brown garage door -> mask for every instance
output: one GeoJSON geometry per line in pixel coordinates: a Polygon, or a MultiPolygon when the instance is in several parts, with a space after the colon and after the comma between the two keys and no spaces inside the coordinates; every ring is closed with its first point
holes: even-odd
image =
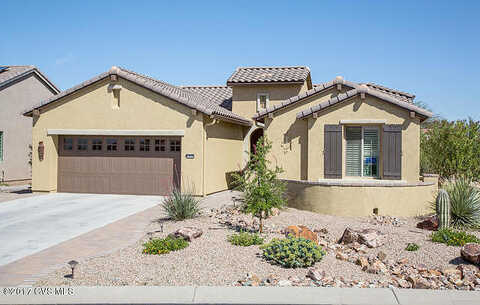
{"type": "Polygon", "coordinates": [[[180,185],[181,138],[177,137],[120,137],[98,136],[59,136],[58,186],[58,192],[121,194],[166,195],[175,187],[180,185]]]}

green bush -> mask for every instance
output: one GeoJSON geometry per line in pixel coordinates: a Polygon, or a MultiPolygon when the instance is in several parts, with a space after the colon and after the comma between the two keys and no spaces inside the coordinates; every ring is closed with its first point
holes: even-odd
{"type": "Polygon", "coordinates": [[[320,247],[312,241],[304,238],[298,238],[288,237],[283,239],[274,239],[269,243],[261,247],[263,251],[263,257],[271,263],[280,265],[286,268],[309,267],[320,261],[325,254],[321,247],[320,247]]]}
{"type": "Polygon", "coordinates": [[[257,234],[255,233],[243,232],[241,232],[228,236],[228,241],[232,244],[238,246],[245,246],[258,245],[263,244],[264,240],[264,239],[257,234]]]}
{"type": "Polygon", "coordinates": [[[190,244],[182,238],[177,238],[167,237],[163,239],[154,239],[147,242],[142,246],[144,246],[143,253],[148,254],[164,254],[168,253],[172,251],[177,251],[185,248],[190,244]]]}
{"type": "Polygon", "coordinates": [[[473,235],[467,233],[463,231],[456,231],[451,229],[445,228],[446,229],[441,229],[436,232],[432,233],[431,238],[433,242],[444,243],[450,246],[462,246],[468,243],[480,243],[480,239],[473,235]]]}
{"type": "Polygon", "coordinates": [[[200,200],[194,196],[191,192],[182,193],[179,188],[175,188],[172,192],[162,203],[162,207],[168,216],[170,218],[174,220],[181,220],[193,218],[199,214],[201,210],[200,204],[200,200]]]}
{"type": "Polygon", "coordinates": [[[461,177],[452,182],[447,182],[444,187],[450,200],[451,218],[451,226],[458,228],[480,228],[480,190],[472,184],[472,180],[461,177]]]}
{"type": "Polygon", "coordinates": [[[418,244],[414,243],[409,243],[406,248],[405,250],[408,251],[416,251],[421,247],[418,244]]]}
{"type": "Polygon", "coordinates": [[[480,122],[469,119],[449,122],[445,120],[435,121],[427,125],[425,131],[421,135],[420,156],[422,173],[429,172],[439,174],[441,179],[445,180],[461,176],[465,176],[478,182],[480,178],[480,140],[480,122]]]}

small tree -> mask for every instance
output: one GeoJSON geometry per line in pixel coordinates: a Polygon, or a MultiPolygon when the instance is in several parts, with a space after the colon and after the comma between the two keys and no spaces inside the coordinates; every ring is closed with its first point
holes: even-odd
{"type": "Polygon", "coordinates": [[[267,155],[270,151],[272,146],[269,140],[261,136],[257,143],[257,148],[255,153],[250,153],[250,159],[244,171],[240,174],[234,174],[233,177],[238,189],[244,191],[245,203],[245,211],[253,216],[258,218],[260,226],[259,231],[263,233],[263,224],[262,220],[270,216],[273,208],[280,208],[284,206],[286,202],[284,195],[286,184],[278,180],[277,175],[283,172],[283,169],[277,166],[273,169],[268,168],[271,161],[267,160],[267,155]]]}

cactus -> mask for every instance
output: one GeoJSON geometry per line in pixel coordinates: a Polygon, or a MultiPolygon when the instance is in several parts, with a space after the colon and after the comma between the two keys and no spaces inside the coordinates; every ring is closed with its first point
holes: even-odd
{"type": "Polygon", "coordinates": [[[440,189],[437,196],[436,201],[436,212],[439,222],[439,229],[448,228],[450,225],[451,212],[450,211],[450,201],[448,193],[443,189],[440,189]]]}

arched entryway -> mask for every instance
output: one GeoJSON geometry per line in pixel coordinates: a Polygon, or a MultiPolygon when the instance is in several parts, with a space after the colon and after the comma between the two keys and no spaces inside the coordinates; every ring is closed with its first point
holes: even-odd
{"type": "Polygon", "coordinates": [[[262,128],[259,128],[257,129],[251,133],[250,138],[250,152],[252,153],[256,153],[256,148],[258,140],[262,137],[264,133],[262,128]]]}

